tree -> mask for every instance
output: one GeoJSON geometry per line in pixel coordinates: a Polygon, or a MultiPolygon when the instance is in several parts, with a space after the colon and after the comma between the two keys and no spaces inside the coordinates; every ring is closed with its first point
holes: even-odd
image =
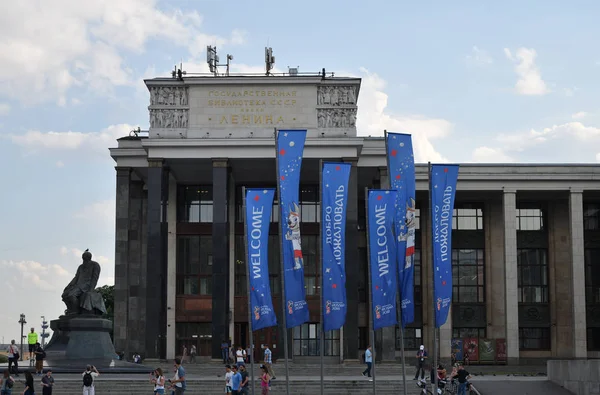
{"type": "MultiPolygon", "coordinates": [[[[106,285],[101,287],[97,287],[95,291],[102,295],[105,305],[107,313],[102,317],[113,321],[113,329],[114,327],[114,285],[106,285]]],[[[114,341],[113,336],[114,329],[110,332],[111,340],[114,341]]]]}

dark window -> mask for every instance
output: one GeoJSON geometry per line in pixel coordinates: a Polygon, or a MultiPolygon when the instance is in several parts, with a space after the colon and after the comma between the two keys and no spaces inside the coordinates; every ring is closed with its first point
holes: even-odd
{"type": "MultiPolygon", "coordinates": [[[[306,323],[293,328],[293,356],[320,356],[320,346],[319,342],[320,336],[320,324],[316,323],[306,323]]],[[[325,356],[340,356],[340,331],[338,330],[325,332],[324,352],[325,356]]]]}
{"type": "Polygon", "coordinates": [[[540,303],[545,304],[549,302],[548,289],[548,270],[547,249],[517,249],[518,280],[518,299],[519,303],[524,303],[528,304],[535,303],[540,303]]]}
{"type": "Polygon", "coordinates": [[[179,196],[178,215],[178,222],[203,223],[211,223],[213,220],[213,190],[211,186],[192,185],[194,186],[180,186],[178,192],[179,196]]]}
{"type": "Polygon", "coordinates": [[[177,295],[212,295],[212,236],[195,236],[177,236],[177,295]]]}
{"type": "Polygon", "coordinates": [[[415,213],[415,221],[416,225],[415,229],[417,230],[421,229],[420,218],[420,209],[418,208],[416,208],[415,213]]]}
{"type": "Polygon", "coordinates": [[[370,342],[369,329],[368,327],[359,327],[358,330],[359,350],[365,351],[368,346],[370,342]]]}
{"type": "Polygon", "coordinates": [[[176,339],[177,349],[176,354],[179,355],[183,353],[184,345],[187,349],[188,356],[192,345],[196,345],[198,355],[205,356],[211,356],[212,338],[212,334],[211,323],[177,323],[176,325],[176,339]]]}
{"type": "Polygon", "coordinates": [[[480,208],[473,208],[465,207],[463,208],[456,208],[453,210],[452,227],[453,230],[483,230],[483,210],[480,208]]]}
{"type": "Polygon", "coordinates": [[[600,305],[600,249],[585,249],[585,272],[586,294],[586,304],[591,305],[600,305]]]}
{"type": "Polygon", "coordinates": [[[359,247],[358,250],[358,285],[359,303],[368,303],[368,275],[367,266],[368,268],[367,259],[367,248],[359,247]]]}
{"type": "Polygon", "coordinates": [[[422,283],[421,274],[422,266],[421,255],[421,251],[420,247],[415,249],[414,260],[414,295],[415,311],[420,311],[422,308],[422,283]]]}
{"type": "Polygon", "coordinates": [[[304,263],[304,271],[306,296],[319,295],[320,283],[320,267],[318,255],[318,244],[319,237],[315,235],[302,235],[302,252],[304,263]]]}
{"type": "MultiPolygon", "coordinates": [[[[422,343],[423,345],[422,332],[422,328],[416,328],[404,328],[404,346],[405,350],[417,350],[422,343]]],[[[401,350],[401,335],[399,326],[396,326],[396,350],[401,350]]]]}
{"type": "Polygon", "coordinates": [[[519,330],[520,350],[550,350],[551,336],[550,328],[526,328],[520,327],[519,330]]]}
{"type": "Polygon", "coordinates": [[[587,328],[587,349],[590,351],[600,351],[600,327],[598,328],[587,328]]]}
{"type": "Polygon", "coordinates": [[[600,230],[600,204],[596,204],[586,203],[584,206],[584,230],[600,230]]]}
{"type": "MultiPolygon", "coordinates": [[[[320,199],[318,186],[301,186],[299,195],[300,201],[299,205],[300,211],[301,222],[308,223],[315,223],[320,221],[320,199]]],[[[238,186],[236,189],[236,222],[240,223],[243,222],[243,205],[242,186],[238,186]]],[[[279,207],[277,199],[277,194],[275,194],[273,209],[271,218],[271,222],[278,222],[279,216],[279,207]]]]}
{"type": "Polygon", "coordinates": [[[484,249],[452,249],[452,274],[453,296],[453,303],[485,303],[485,276],[484,253],[484,249]]]}
{"type": "MultiPolygon", "coordinates": [[[[244,217],[243,208],[243,203],[242,186],[238,186],[236,189],[236,222],[241,223],[243,222],[243,215],[244,217]]],[[[277,223],[279,216],[279,207],[277,199],[277,193],[275,193],[271,215],[271,223],[277,223]]],[[[272,186],[267,188],[273,188],[272,186]]]]}
{"type": "Polygon", "coordinates": [[[468,327],[453,327],[452,338],[478,338],[482,339],[486,338],[486,328],[468,327]]]}
{"type": "Polygon", "coordinates": [[[545,219],[544,210],[537,208],[518,208],[516,211],[517,214],[516,219],[516,230],[527,231],[538,231],[545,230],[545,219]]]}
{"type": "MultiPolygon", "coordinates": [[[[235,273],[234,290],[235,296],[247,296],[247,279],[246,254],[244,240],[244,236],[240,235],[236,235],[235,240],[235,273]]],[[[278,274],[280,270],[279,264],[280,260],[279,253],[279,240],[277,235],[269,235],[268,256],[268,260],[270,280],[270,285],[271,295],[278,295],[280,292],[280,279],[278,274]]]]}

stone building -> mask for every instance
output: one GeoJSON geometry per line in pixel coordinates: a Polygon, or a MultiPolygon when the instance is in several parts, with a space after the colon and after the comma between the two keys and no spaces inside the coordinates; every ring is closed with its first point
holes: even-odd
{"type": "MultiPolygon", "coordinates": [[[[289,331],[289,353],[296,361],[318,357],[319,287],[319,159],[347,161],[352,164],[347,221],[347,279],[348,313],[345,328],[326,334],[325,349],[329,362],[357,359],[368,342],[367,277],[364,189],[388,185],[383,137],[357,137],[356,116],[360,79],[316,76],[255,76],[156,78],[145,81],[150,93],[150,128],[147,136],[123,137],[110,152],[116,163],[115,340],[117,350],[138,351],[148,358],[180,356],[183,346],[196,345],[200,356],[219,358],[221,340],[231,338],[234,344],[248,344],[246,288],[241,186],[275,187],[274,129],[308,129],[301,176],[301,210],[306,292],[310,310],[310,322],[289,331]]],[[[450,357],[452,338],[505,339],[507,360],[556,357],[567,358],[600,357],[600,167],[591,165],[563,165],[467,164],[461,165],[453,226],[453,301],[450,318],[440,331],[440,355],[450,357]]],[[[417,207],[419,211],[415,278],[416,320],[405,329],[405,345],[410,356],[421,343],[432,349],[432,313],[431,260],[426,165],[417,165],[417,207]]],[[[279,313],[281,295],[278,258],[278,209],[274,208],[270,244],[270,275],[275,307],[279,313]]],[[[399,356],[399,329],[387,328],[376,334],[378,357],[389,361],[399,356]]],[[[255,345],[270,343],[276,357],[282,357],[282,328],[272,328],[255,332],[255,345]]]]}

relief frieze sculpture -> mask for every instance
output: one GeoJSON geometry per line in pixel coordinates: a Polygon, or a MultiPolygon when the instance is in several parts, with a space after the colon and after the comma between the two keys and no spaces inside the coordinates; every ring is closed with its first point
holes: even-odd
{"type": "Polygon", "coordinates": [[[356,87],[352,86],[319,86],[317,93],[317,104],[325,106],[343,106],[345,105],[356,106],[356,87]]]}
{"type": "Polygon", "coordinates": [[[150,87],[150,106],[188,106],[188,87],[175,87],[161,86],[159,87],[150,87]]]}
{"type": "Polygon", "coordinates": [[[150,128],[188,128],[188,109],[150,109],[150,128]]]}
{"type": "Polygon", "coordinates": [[[354,128],[356,125],[356,118],[357,110],[356,108],[338,109],[326,108],[328,109],[317,109],[318,128],[354,128]]]}

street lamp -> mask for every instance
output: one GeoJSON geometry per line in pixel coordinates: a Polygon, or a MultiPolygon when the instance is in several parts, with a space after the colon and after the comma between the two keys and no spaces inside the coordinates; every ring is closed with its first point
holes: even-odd
{"type": "Polygon", "coordinates": [[[23,347],[24,329],[24,325],[27,324],[25,317],[25,314],[21,313],[23,314],[20,314],[20,320],[17,322],[21,324],[21,334],[20,353],[20,359],[22,362],[23,358],[23,347]]]}
{"type": "Polygon", "coordinates": [[[49,333],[45,333],[48,328],[48,323],[45,318],[45,316],[41,316],[42,320],[42,326],[41,324],[42,331],[41,335],[42,341],[42,348],[44,348],[46,339],[47,338],[49,337],[49,333]]]}

